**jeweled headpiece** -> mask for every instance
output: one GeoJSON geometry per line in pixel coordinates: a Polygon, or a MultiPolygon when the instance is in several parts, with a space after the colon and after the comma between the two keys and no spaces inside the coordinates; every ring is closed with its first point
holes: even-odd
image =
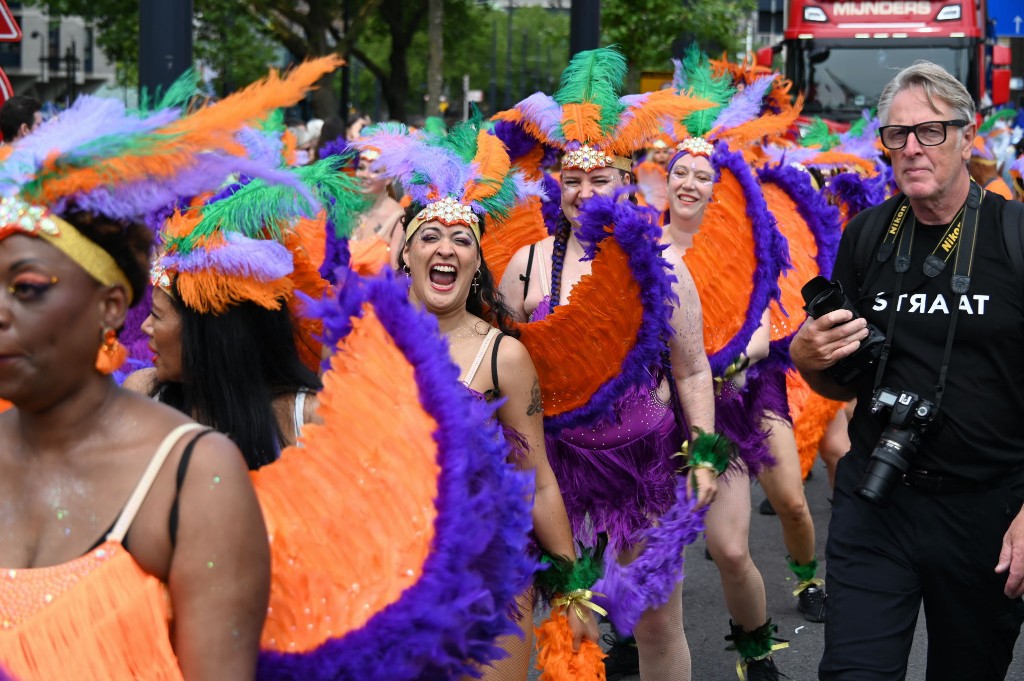
{"type": "Polygon", "coordinates": [[[686,137],[683,141],[676,145],[677,152],[685,152],[691,155],[698,156],[702,156],[710,158],[714,150],[714,146],[702,137],[686,137]]]}
{"type": "Polygon", "coordinates": [[[47,208],[29,204],[17,197],[3,197],[0,201],[0,241],[13,234],[23,234],[43,239],[72,259],[94,279],[105,286],[121,285],[126,291],[130,299],[134,299],[134,291],[127,277],[110,254],[93,241],[84,236],[71,224],[50,212],[47,208]]]}
{"type": "Polygon", "coordinates": [[[678,119],[711,105],[699,99],[667,90],[620,97],[619,93],[627,71],[626,60],[616,48],[610,47],[577,53],[562,74],[560,87],[553,97],[538,92],[517,104],[513,109],[500,113],[494,118],[515,123],[541,143],[556,147],[563,151],[562,167],[590,171],[598,168],[613,167],[630,173],[632,167],[630,156],[633,151],[644,148],[662,134],[661,124],[664,119],[678,119]]]}
{"type": "Polygon", "coordinates": [[[386,175],[397,180],[414,202],[424,206],[410,222],[406,229],[406,242],[425,223],[436,220],[450,226],[460,224],[471,228],[479,243],[481,235],[481,220],[484,215],[499,222],[507,218],[514,205],[541,193],[540,183],[527,180],[520,169],[512,167],[505,145],[496,137],[482,127],[482,120],[478,112],[466,122],[453,127],[445,136],[423,133],[411,134],[403,124],[381,124],[372,129],[369,135],[355,142],[357,148],[375,147],[380,150],[379,162],[386,175]]]}

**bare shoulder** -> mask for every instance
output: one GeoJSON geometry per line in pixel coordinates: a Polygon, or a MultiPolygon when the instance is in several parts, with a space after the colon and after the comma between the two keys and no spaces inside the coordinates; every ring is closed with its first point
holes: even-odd
{"type": "Polygon", "coordinates": [[[537,260],[536,250],[539,246],[550,252],[554,239],[554,236],[549,236],[531,245],[524,246],[517,250],[510,260],[508,265],[505,271],[507,275],[510,272],[525,273],[526,271],[531,249],[535,250],[534,260],[537,260]]]}
{"type": "Polygon", "coordinates": [[[512,368],[528,363],[532,366],[533,364],[532,359],[525,345],[515,337],[506,335],[502,340],[498,348],[498,361],[499,369],[507,367],[512,368]]]}
{"type": "Polygon", "coordinates": [[[149,395],[157,383],[157,376],[155,367],[148,367],[134,372],[127,377],[122,385],[123,388],[142,394],[149,395]]]}

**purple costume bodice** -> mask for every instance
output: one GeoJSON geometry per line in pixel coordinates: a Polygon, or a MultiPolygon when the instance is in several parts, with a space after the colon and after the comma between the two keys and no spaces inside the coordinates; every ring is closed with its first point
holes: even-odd
{"type": "MultiPolygon", "coordinates": [[[[670,458],[682,442],[682,435],[671,406],[658,398],[657,390],[663,377],[657,371],[646,384],[636,386],[615,404],[613,417],[594,426],[565,429],[556,436],[545,436],[548,458],[559,484],[575,535],[579,538],[592,541],[591,532],[607,532],[612,550],[619,550],[631,545],[639,532],[670,507],[675,499],[676,463],[670,458]]],[[[551,313],[550,297],[544,296],[530,317],[530,321],[539,321],[551,313]]]]}

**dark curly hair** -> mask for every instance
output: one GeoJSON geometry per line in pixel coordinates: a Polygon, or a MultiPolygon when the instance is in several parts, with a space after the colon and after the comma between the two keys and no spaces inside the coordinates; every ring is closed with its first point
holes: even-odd
{"type": "Polygon", "coordinates": [[[144,298],[143,294],[148,284],[150,260],[153,243],[153,235],[149,228],[138,222],[114,219],[92,212],[73,208],[59,215],[87,238],[94,242],[110,255],[125,275],[133,290],[132,307],[144,298]]]}
{"type": "MultiPolygon", "coordinates": [[[[477,247],[480,254],[480,274],[478,282],[479,286],[476,292],[470,291],[466,304],[466,310],[472,314],[498,327],[503,333],[519,339],[520,334],[513,322],[512,312],[497,289],[493,276],[488,268],[478,242],[477,247]]],[[[407,208],[403,221],[403,229],[406,229],[413,219],[423,208],[421,204],[414,203],[407,208]]],[[[399,252],[398,264],[399,269],[405,269],[404,248],[399,252]]]]}

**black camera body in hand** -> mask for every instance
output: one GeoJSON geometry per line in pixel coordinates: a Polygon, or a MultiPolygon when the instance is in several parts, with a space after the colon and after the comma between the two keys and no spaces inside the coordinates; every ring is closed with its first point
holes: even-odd
{"type": "Polygon", "coordinates": [[[862,498],[878,505],[885,506],[894,484],[901,480],[909,468],[922,436],[935,419],[938,411],[933,403],[907,391],[896,392],[885,387],[879,387],[874,392],[870,408],[872,415],[889,414],[889,421],[872,453],[860,484],[854,491],[862,498]]]}
{"type": "MultiPolygon", "coordinates": [[[[881,354],[885,338],[883,333],[875,326],[867,323],[868,336],[860,342],[860,347],[851,355],[838,361],[828,370],[833,379],[840,385],[847,385],[854,381],[865,371],[876,364],[881,354]]],[[[861,317],[844,293],[839,282],[831,282],[820,276],[809,280],[800,291],[806,304],[804,308],[808,315],[815,319],[841,308],[849,310],[853,315],[852,320],[861,317]]]]}

